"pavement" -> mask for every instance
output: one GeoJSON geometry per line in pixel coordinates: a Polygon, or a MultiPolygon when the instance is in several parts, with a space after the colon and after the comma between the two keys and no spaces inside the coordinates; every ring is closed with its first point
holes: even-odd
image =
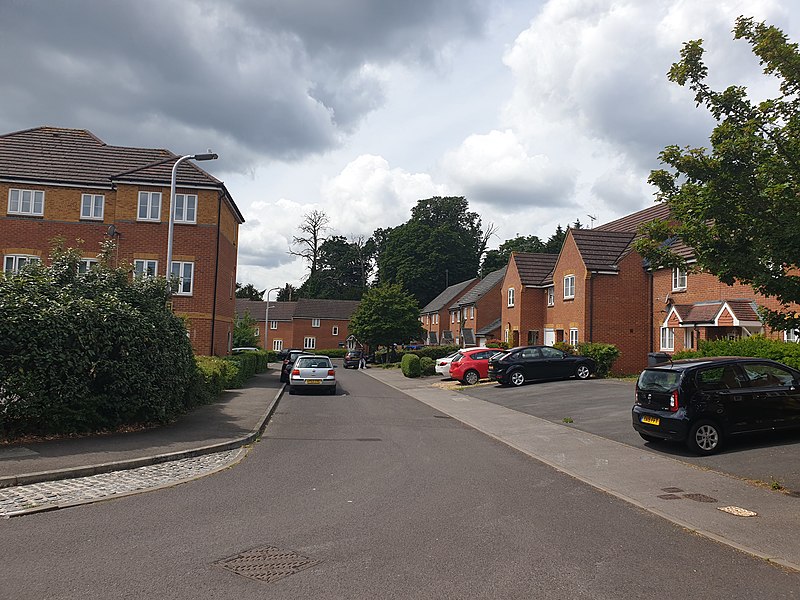
{"type": "MultiPolygon", "coordinates": [[[[659,515],[683,528],[793,570],[800,571],[800,499],[713,471],[706,470],[674,458],[645,451],[561,424],[552,422],[450,390],[433,387],[431,378],[408,379],[397,369],[371,368],[362,372],[558,470],[644,510],[659,515]]],[[[136,468],[236,449],[254,441],[261,433],[284,391],[275,369],[251,378],[247,388],[226,392],[217,403],[201,407],[168,426],[132,433],[39,442],[0,447],[0,488],[22,490],[25,485],[136,468]]]]}

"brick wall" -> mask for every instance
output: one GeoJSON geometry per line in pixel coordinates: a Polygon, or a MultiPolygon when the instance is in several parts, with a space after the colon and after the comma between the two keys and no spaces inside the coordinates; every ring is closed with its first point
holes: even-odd
{"type": "Polygon", "coordinates": [[[339,343],[345,343],[349,333],[348,328],[349,324],[349,320],[320,319],[320,327],[312,327],[312,319],[308,318],[293,318],[293,348],[304,348],[304,340],[306,336],[314,337],[316,341],[315,348],[318,350],[339,348],[339,343]],[[333,327],[338,327],[338,335],[332,335],[333,327]]]}
{"type": "Polygon", "coordinates": [[[500,339],[514,345],[514,331],[519,339],[519,332],[522,326],[521,322],[522,318],[522,309],[523,301],[533,302],[534,297],[527,298],[522,292],[523,286],[514,260],[510,259],[500,290],[501,324],[500,339]],[[514,288],[514,306],[508,306],[508,289],[514,288]]]}
{"type": "Polygon", "coordinates": [[[553,272],[553,280],[555,296],[555,304],[547,312],[547,320],[543,327],[556,330],[556,342],[569,342],[569,330],[576,327],[579,331],[579,339],[585,339],[587,327],[587,304],[586,300],[587,282],[589,275],[571,233],[568,233],[553,272]],[[564,299],[564,278],[570,275],[574,277],[574,298],[564,299]]]}

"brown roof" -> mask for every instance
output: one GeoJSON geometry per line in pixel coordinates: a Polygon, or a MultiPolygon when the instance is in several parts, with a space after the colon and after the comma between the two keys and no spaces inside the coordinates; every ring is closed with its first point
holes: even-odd
{"type": "Polygon", "coordinates": [[[722,307],[726,304],[737,320],[749,322],[760,322],[761,320],[758,314],[755,302],[751,300],[743,299],[737,299],[733,300],[724,300],[701,302],[690,304],[676,305],[673,307],[677,313],[682,323],[705,323],[714,322],[722,307]]]}
{"type": "Polygon", "coordinates": [[[299,299],[294,314],[294,318],[313,318],[343,320],[349,320],[359,305],[361,301],[321,299],[299,299]]]}
{"type": "Polygon", "coordinates": [[[543,285],[549,282],[551,278],[551,273],[558,259],[558,255],[554,254],[512,252],[510,260],[514,260],[522,285],[529,286],[538,286],[543,285]]]}
{"type": "MultiPolygon", "coordinates": [[[[170,185],[172,167],[178,156],[168,150],[114,146],[108,145],[87,130],[50,127],[39,127],[0,135],[0,179],[109,188],[116,182],[134,182],[166,186],[170,185]]],[[[190,161],[185,161],[178,166],[177,183],[181,186],[204,186],[218,189],[223,192],[232,209],[242,223],[244,220],[223,183],[206,172],[190,161]]]]}
{"type": "MultiPolygon", "coordinates": [[[[255,320],[259,321],[264,320],[266,313],[266,301],[255,301],[247,299],[236,299],[236,311],[237,317],[241,318],[248,312],[255,320]]],[[[270,321],[291,321],[294,314],[297,302],[282,302],[270,301],[269,316],[270,321]]]]}
{"type": "Polygon", "coordinates": [[[479,281],[476,277],[449,286],[426,305],[421,311],[422,314],[428,313],[437,312],[454,300],[466,289],[473,283],[479,281]]]}
{"type": "Polygon", "coordinates": [[[635,232],[611,231],[592,229],[570,229],[571,233],[587,269],[591,271],[618,270],[617,263],[628,251],[631,243],[635,237],[635,232]]]}
{"type": "MultiPolygon", "coordinates": [[[[659,203],[647,208],[602,225],[595,227],[592,231],[615,231],[637,233],[640,226],[646,223],[657,219],[664,220],[670,220],[670,213],[668,205],[664,203],[659,203]]],[[[683,243],[680,239],[675,238],[668,241],[668,244],[674,253],[689,261],[694,258],[694,253],[692,249],[683,243]]]]}

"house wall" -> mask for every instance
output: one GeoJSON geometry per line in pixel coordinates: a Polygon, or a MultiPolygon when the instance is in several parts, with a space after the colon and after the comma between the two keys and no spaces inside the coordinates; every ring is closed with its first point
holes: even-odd
{"type": "Polygon", "coordinates": [[[501,317],[501,304],[502,282],[499,282],[475,302],[475,320],[470,322],[470,326],[476,331],[487,326],[501,317]]]}
{"type": "Polygon", "coordinates": [[[501,341],[506,341],[511,345],[515,345],[515,336],[514,332],[516,332],[516,339],[519,339],[520,333],[523,309],[523,301],[527,299],[523,293],[523,288],[519,273],[514,260],[510,258],[503,280],[500,293],[501,319],[501,341]],[[509,288],[514,288],[514,306],[508,306],[508,292],[509,288]]]}
{"type": "MultiPolygon", "coordinates": [[[[339,347],[339,343],[345,343],[349,333],[348,328],[349,324],[349,320],[320,319],[320,327],[312,327],[312,319],[308,318],[299,318],[295,317],[293,320],[293,343],[291,347],[303,349],[304,345],[304,340],[306,336],[314,337],[316,341],[315,349],[319,350],[328,349],[335,349],[339,347]],[[332,335],[332,329],[334,326],[338,327],[338,335],[332,335]]],[[[285,341],[283,346],[287,347],[285,341]]]]}
{"type": "MultiPolygon", "coordinates": [[[[554,306],[547,310],[544,328],[556,330],[556,342],[569,342],[569,328],[577,328],[579,332],[579,340],[586,340],[587,322],[586,300],[587,282],[589,275],[571,233],[567,234],[561,253],[553,271],[554,297],[554,306]],[[564,278],[569,275],[575,275],[574,299],[564,299],[564,278]]],[[[546,305],[546,296],[542,296],[542,300],[546,305]]]]}

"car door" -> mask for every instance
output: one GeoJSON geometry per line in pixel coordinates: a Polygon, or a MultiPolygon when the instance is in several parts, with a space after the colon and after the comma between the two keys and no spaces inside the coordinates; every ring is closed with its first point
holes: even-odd
{"type": "Polygon", "coordinates": [[[759,407],[754,399],[746,377],[740,369],[733,365],[720,365],[701,369],[695,375],[696,390],[692,399],[691,416],[693,420],[708,418],[722,421],[725,428],[730,432],[746,431],[752,428],[752,423],[759,413],[759,407]]]}
{"type": "Polygon", "coordinates": [[[544,372],[541,355],[537,347],[523,348],[517,353],[516,360],[521,366],[526,380],[532,380],[545,378],[548,376],[543,374],[544,372]]]}
{"type": "Polygon", "coordinates": [[[742,367],[753,393],[753,421],[755,429],[776,428],[785,428],[797,425],[797,418],[796,409],[800,400],[800,394],[794,374],[788,369],[772,363],[765,363],[754,362],[742,364],[742,367]]]}
{"type": "Polygon", "coordinates": [[[571,376],[573,365],[572,361],[568,360],[568,355],[562,351],[555,348],[545,346],[540,348],[542,359],[543,367],[549,375],[546,376],[549,378],[563,378],[571,376]]]}

